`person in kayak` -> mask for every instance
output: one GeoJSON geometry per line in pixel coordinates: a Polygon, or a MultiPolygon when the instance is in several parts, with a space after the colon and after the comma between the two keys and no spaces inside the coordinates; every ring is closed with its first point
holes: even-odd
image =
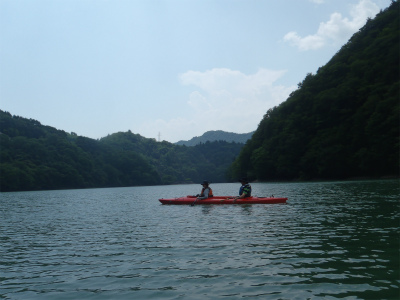
{"type": "Polygon", "coordinates": [[[197,197],[196,201],[197,200],[203,200],[208,198],[213,197],[213,193],[211,188],[209,186],[209,182],[207,181],[203,181],[201,184],[203,187],[200,194],[196,195],[197,197]]]}
{"type": "Polygon", "coordinates": [[[251,186],[248,181],[247,178],[244,177],[239,180],[240,181],[242,185],[239,190],[239,196],[235,197],[234,196],[234,201],[238,200],[236,199],[241,199],[249,197],[251,197],[251,193],[252,189],[251,186]]]}

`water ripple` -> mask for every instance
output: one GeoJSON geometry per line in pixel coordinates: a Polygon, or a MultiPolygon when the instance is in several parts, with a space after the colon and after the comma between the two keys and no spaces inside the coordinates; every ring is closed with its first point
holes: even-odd
{"type": "MultiPolygon", "coordinates": [[[[290,199],[286,205],[212,206],[162,206],[156,199],[196,193],[197,185],[38,192],[0,194],[0,298],[9,299],[238,299],[246,298],[273,299],[396,299],[399,295],[399,205],[398,200],[399,186],[397,181],[366,181],[362,182],[343,182],[272,184],[253,183],[253,190],[260,195],[270,194],[286,196],[290,199]]],[[[214,184],[213,189],[223,194],[231,194],[238,186],[230,184],[214,184]]]]}

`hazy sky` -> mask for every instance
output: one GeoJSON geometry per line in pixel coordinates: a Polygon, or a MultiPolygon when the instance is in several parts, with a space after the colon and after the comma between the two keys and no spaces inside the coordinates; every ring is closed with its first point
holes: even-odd
{"type": "Polygon", "coordinates": [[[390,5],[390,0],[36,0],[0,0],[0,108],[12,114],[37,120],[43,124],[91,138],[100,138],[112,133],[129,130],[148,138],[154,138],[174,142],[186,140],[210,130],[222,130],[230,132],[245,133],[255,130],[267,110],[283,102],[309,72],[314,73],[330,59],[365,22],[390,5]]]}

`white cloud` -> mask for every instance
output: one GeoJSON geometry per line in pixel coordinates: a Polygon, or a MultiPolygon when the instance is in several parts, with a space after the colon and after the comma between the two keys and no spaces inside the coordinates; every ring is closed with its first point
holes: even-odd
{"type": "MultiPolygon", "coordinates": [[[[240,72],[228,69],[214,69],[204,72],[189,71],[179,77],[184,85],[193,85],[201,88],[191,94],[188,104],[199,113],[205,113],[212,118],[221,119],[221,117],[228,118],[222,122],[223,124],[234,123],[237,121],[229,121],[230,117],[239,118],[253,118],[259,115],[259,121],[268,109],[284,101],[292,89],[288,89],[289,91],[282,93],[287,88],[277,85],[273,85],[275,81],[284,75],[285,71],[279,71],[260,69],[257,73],[248,75],[240,72]]],[[[255,126],[251,129],[255,130],[255,126]]],[[[246,123],[246,120],[241,121],[246,123]]]]}
{"type": "Polygon", "coordinates": [[[350,11],[351,20],[342,16],[341,14],[336,12],[331,15],[329,21],[320,23],[317,33],[302,38],[298,33],[293,31],[288,33],[284,36],[284,40],[304,51],[307,50],[315,50],[323,47],[330,43],[339,44],[345,43],[351,36],[354,33],[366,23],[367,18],[372,18],[379,12],[379,8],[376,4],[369,0],[361,0],[358,4],[352,7],[350,11]]]}
{"type": "Polygon", "coordinates": [[[201,135],[205,132],[211,130],[221,130],[239,133],[246,133],[255,130],[267,110],[286,100],[288,96],[296,87],[286,87],[274,83],[284,75],[286,71],[261,69],[256,73],[247,75],[241,72],[224,68],[216,68],[205,72],[189,71],[180,76],[180,80],[183,85],[194,86],[194,90],[189,94],[187,103],[192,113],[184,118],[173,118],[169,120],[158,120],[154,123],[149,122],[143,126],[156,132],[159,127],[166,133],[163,139],[175,142],[179,139],[191,139],[194,131],[196,135],[201,135]]]}

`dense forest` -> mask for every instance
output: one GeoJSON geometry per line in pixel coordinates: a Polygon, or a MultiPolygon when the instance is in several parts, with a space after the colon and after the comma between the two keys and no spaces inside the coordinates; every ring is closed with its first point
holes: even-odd
{"type": "Polygon", "coordinates": [[[175,144],[179,145],[194,146],[202,143],[206,143],[208,141],[212,142],[213,141],[223,141],[240,143],[245,144],[252,136],[254,132],[247,133],[241,134],[229,132],[227,132],[220,130],[216,130],[218,131],[209,131],[205,132],[202,136],[198,136],[194,137],[188,141],[179,141],[175,144]]]}
{"type": "Polygon", "coordinates": [[[266,113],[253,136],[247,143],[229,170],[229,175],[232,180],[238,176],[246,174],[251,180],[336,179],[395,176],[399,175],[399,104],[400,100],[399,79],[399,36],[399,1],[394,1],[389,7],[367,22],[333,57],[326,65],[320,68],[316,74],[308,74],[286,101],[266,113]]]}
{"type": "Polygon", "coordinates": [[[244,144],[221,141],[203,143],[193,147],[180,146],[165,142],[157,142],[153,139],[148,139],[129,131],[116,133],[98,140],[91,139],[43,125],[38,121],[17,116],[13,116],[9,113],[0,110],[0,191],[13,191],[82,188],[132,186],[200,182],[205,179],[214,182],[222,182],[226,180],[226,170],[240,151],[244,144]]]}

